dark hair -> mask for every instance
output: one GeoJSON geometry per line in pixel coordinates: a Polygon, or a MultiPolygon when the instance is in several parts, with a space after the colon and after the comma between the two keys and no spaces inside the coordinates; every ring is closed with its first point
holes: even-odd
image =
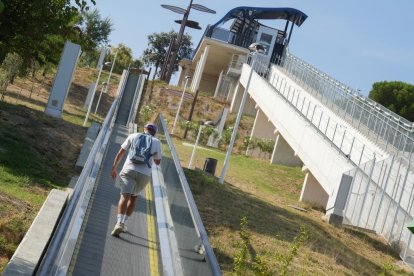
{"type": "Polygon", "coordinates": [[[155,124],[149,123],[145,125],[144,128],[145,129],[147,129],[149,133],[153,136],[155,136],[155,135],[157,131],[157,126],[155,124]]]}

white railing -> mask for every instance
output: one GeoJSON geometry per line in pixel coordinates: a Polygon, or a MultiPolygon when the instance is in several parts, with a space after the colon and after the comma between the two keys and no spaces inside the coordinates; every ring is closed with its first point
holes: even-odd
{"type": "Polygon", "coordinates": [[[414,140],[413,127],[413,123],[398,115],[386,108],[370,99],[363,96],[357,91],[327,75],[311,65],[287,52],[283,59],[278,62],[282,70],[291,78],[327,106],[342,116],[352,125],[384,149],[393,154],[412,152],[414,150],[412,146],[414,140]]]}
{"type": "Polygon", "coordinates": [[[346,205],[344,209],[344,223],[367,229],[373,230],[378,234],[384,237],[393,248],[398,251],[402,260],[406,263],[414,270],[414,245],[412,242],[412,233],[407,229],[407,225],[414,219],[414,176],[412,172],[412,166],[408,164],[412,158],[411,154],[407,159],[401,156],[393,156],[379,162],[371,161],[345,173],[353,179],[351,185],[346,205]]]}
{"type": "Polygon", "coordinates": [[[384,157],[380,150],[376,149],[371,143],[367,143],[355,134],[355,130],[348,128],[346,123],[342,122],[330,112],[321,107],[319,103],[306,95],[303,90],[288,83],[285,76],[277,72],[277,70],[270,70],[267,63],[256,62],[253,69],[266,80],[270,87],[277,93],[297,112],[303,117],[328,141],[341,153],[352,162],[356,165],[358,165],[374,158],[378,159],[384,157]]]}

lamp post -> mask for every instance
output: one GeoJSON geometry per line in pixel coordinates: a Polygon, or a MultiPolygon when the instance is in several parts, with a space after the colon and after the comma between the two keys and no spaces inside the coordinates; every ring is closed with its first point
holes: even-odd
{"type": "Polygon", "coordinates": [[[98,100],[96,106],[94,113],[95,115],[97,112],[98,108],[101,98],[103,91],[107,88],[108,84],[107,82],[103,82],[102,85],[102,86],[98,100]]]}
{"type": "Polygon", "coordinates": [[[204,127],[204,125],[202,124],[200,124],[198,133],[196,138],[195,145],[194,143],[192,154],[189,162],[188,169],[190,169],[192,165],[192,164],[195,154],[198,144],[200,136],[202,132],[202,130],[204,127]]]}
{"type": "Polygon", "coordinates": [[[115,53],[114,59],[112,63],[111,69],[109,75],[108,74],[107,84],[105,88],[104,93],[107,93],[110,81],[111,76],[114,68],[118,52],[121,47],[118,47],[115,53]]]}
{"type": "Polygon", "coordinates": [[[205,127],[213,127],[215,126],[213,122],[211,121],[205,121],[207,122],[201,121],[200,124],[198,133],[196,139],[193,149],[191,157],[189,162],[188,169],[192,169],[191,168],[195,154],[195,153],[197,149],[199,140],[202,132],[205,127]]]}
{"type": "Polygon", "coordinates": [[[90,102],[88,106],[88,108],[83,125],[85,127],[88,120],[90,113],[93,101],[97,86],[98,86],[99,82],[103,67],[106,65],[110,65],[111,63],[109,62],[103,63],[100,67],[96,83],[96,85],[94,85],[94,90],[93,88],[92,96],[90,102]]]}
{"type": "Polygon", "coordinates": [[[226,155],[224,162],[223,168],[219,179],[219,183],[223,184],[231,154],[237,133],[239,125],[244,108],[247,97],[248,91],[253,73],[255,64],[257,59],[257,53],[261,53],[264,52],[264,47],[258,43],[254,43],[249,46],[249,50],[251,50],[252,60],[251,69],[245,89],[243,95],[236,120],[233,130],[229,146],[226,155]]]}
{"type": "MultiPolygon", "coordinates": [[[[177,39],[178,40],[171,42],[173,43],[171,51],[165,59],[165,64],[161,73],[160,79],[165,81],[168,83],[170,80],[173,70],[175,61],[177,57],[181,44],[185,28],[187,25],[188,17],[192,8],[203,12],[215,14],[216,12],[204,6],[197,4],[193,4],[193,0],[190,0],[189,5],[186,10],[178,7],[167,5],[160,5],[163,7],[172,11],[183,15],[183,19],[181,20],[181,24],[177,39]]],[[[198,22],[193,22],[196,23],[198,22]]]]}
{"type": "Polygon", "coordinates": [[[178,108],[173,125],[171,132],[171,134],[174,134],[175,127],[179,116],[180,111],[184,97],[186,90],[188,82],[190,78],[190,76],[186,75],[188,76],[185,76],[186,81],[185,82],[184,88],[179,104],[178,108]]]}

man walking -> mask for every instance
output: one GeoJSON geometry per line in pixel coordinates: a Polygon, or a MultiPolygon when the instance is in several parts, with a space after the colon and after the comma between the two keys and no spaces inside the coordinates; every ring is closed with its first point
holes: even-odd
{"type": "Polygon", "coordinates": [[[136,133],[129,135],[122,145],[115,158],[110,175],[115,180],[117,176],[117,169],[119,161],[121,160],[127,150],[130,150],[119,176],[119,180],[121,187],[121,193],[118,206],[117,222],[111,234],[113,236],[119,236],[120,233],[128,231],[125,222],[134,211],[138,194],[144,189],[151,179],[151,165],[154,163],[159,166],[162,156],[160,140],[154,137],[157,131],[156,125],[149,123],[144,126],[144,133],[136,133]],[[138,162],[133,158],[136,149],[140,148],[145,148],[146,145],[149,156],[145,162],[138,162]]]}

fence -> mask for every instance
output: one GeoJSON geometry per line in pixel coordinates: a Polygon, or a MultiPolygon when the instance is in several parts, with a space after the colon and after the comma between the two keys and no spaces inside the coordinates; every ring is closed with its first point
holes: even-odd
{"type": "MultiPolygon", "coordinates": [[[[355,130],[347,128],[346,124],[342,123],[338,116],[323,107],[316,101],[307,95],[299,86],[295,86],[288,83],[285,76],[276,70],[269,70],[269,63],[260,61],[254,63],[253,70],[265,79],[272,88],[289,103],[294,110],[300,114],[326,139],[343,155],[356,165],[363,164],[369,160],[385,158],[386,155],[370,143],[364,140],[361,135],[357,134],[355,130]]],[[[249,62],[251,65],[252,61],[250,58],[249,62]]]]}
{"type": "Polygon", "coordinates": [[[406,227],[409,222],[413,220],[414,186],[414,177],[412,170],[411,160],[412,155],[407,159],[402,156],[393,156],[379,162],[370,161],[345,173],[353,179],[351,184],[349,196],[344,211],[344,223],[364,228],[373,230],[384,237],[395,250],[399,252],[401,258],[414,270],[414,245],[412,241],[412,234],[406,227]]]}
{"type": "Polygon", "coordinates": [[[355,90],[338,81],[309,64],[287,52],[282,61],[278,63],[283,71],[310,93],[320,100],[324,104],[340,115],[357,129],[366,135],[373,141],[384,149],[392,154],[404,153],[407,157],[413,150],[412,144],[414,140],[413,127],[413,123],[407,120],[368,98],[362,96],[355,90]]]}

